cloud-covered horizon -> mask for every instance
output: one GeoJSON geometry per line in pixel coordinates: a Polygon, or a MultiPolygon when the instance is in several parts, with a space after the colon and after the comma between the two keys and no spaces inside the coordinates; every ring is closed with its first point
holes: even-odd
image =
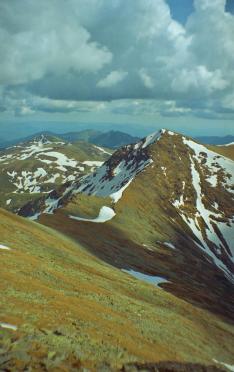
{"type": "Polygon", "coordinates": [[[86,112],[137,115],[152,115],[174,117],[190,115],[196,117],[230,120],[234,119],[234,16],[225,10],[226,0],[194,0],[194,10],[189,16],[186,23],[182,24],[172,18],[170,7],[165,0],[54,0],[48,1],[12,0],[0,2],[0,58],[1,62],[0,77],[0,111],[7,112],[17,116],[33,115],[38,112],[52,113],[86,112]]]}

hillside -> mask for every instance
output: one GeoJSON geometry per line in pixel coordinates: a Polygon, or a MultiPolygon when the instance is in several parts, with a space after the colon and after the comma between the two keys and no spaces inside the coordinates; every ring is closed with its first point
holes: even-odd
{"type": "Polygon", "coordinates": [[[88,173],[92,172],[96,167],[101,165],[111,155],[110,151],[94,145],[83,142],[76,142],[73,144],[65,142],[57,137],[40,135],[35,137],[28,142],[24,142],[9,148],[0,153],[0,171],[1,175],[0,198],[0,206],[7,209],[15,212],[30,200],[37,200],[42,194],[47,194],[52,190],[57,190],[62,184],[69,184],[88,173]]]}
{"type": "Polygon", "coordinates": [[[82,367],[92,371],[102,370],[115,371],[127,363],[141,363],[165,361],[198,363],[225,368],[223,364],[232,365],[233,327],[210,313],[196,308],[161,289],[138,280],[102,262],[86,252],[82,246],[53,230],[11,214],[0,209],[1,300],[0,319],[0,350],[0,370],[21,371],[30,369],[34,371],[75,371],[82,367]]]}
{"type": "Polygon", "coordinates": [[[233,197],[233,183],[234,165],[233,161],[207,149],[188,138],[175,133],[163,130],[144,139],[137,144],[124,147],[116,151],[110,159],[94,173],[79,181],[59,195],[52,195],[41,201],[39,206],[28,205],[21,213],[26,216],[38,215],[42,212],[56,213],[54,215],[42,214],[39,222],[53,227],[74,238],[93,253],[110,264],[127,271],[134,275],[142,276],[149,280],[156,276],[164,278],[163,287],[181,298],[229,319],[233,319],[233,219],[234,212],[233,197]],[[93,236],[99,237],[94,241],[93,236]],[[222,303],[218,300],[222,297],[222,303]]]}

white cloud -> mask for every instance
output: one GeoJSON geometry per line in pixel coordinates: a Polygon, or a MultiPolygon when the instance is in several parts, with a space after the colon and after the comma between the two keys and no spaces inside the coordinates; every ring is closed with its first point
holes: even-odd
{"type": "Polygon", "coordinates": [[[115,71],[111,71],[109,74],[98,82],[97,85],[100,88],[108,88],[113,86],[117,84],[125,79],[128,73],[124,71],[118,70],[120,71],[116,70],[115,71]]]}
{"type": "Polygon", "coordinates": [[[204,92],[211,93],[214,91],[222,90],[228,86],[229,82],[223,78],[220,70],[210,71],[207,70],[206,66],[199,65],[195,67],[195,68],[191,70],[183,69],[175,77],[172,82],[172,86],[175,91],[182,92],[187,92],[191,90],[202,90],[204,95],[204,92]]]}
{"type": "Polygon", "coordinates": [[[200,10],[204,10],[212,8],[216,10],[221,10],[221,12],[224,8],[226,3],[226,0],[194,0],[194,2],[195,8],[200,10]]]}
{"type": "Polygon", "coordinates": [[[77,101],[100,101],[100,107],[95,103],[92,107],[99,107],[117,112],[128,110],[134,112],[143,108],[152,112],[183,115],[189,111],[204,113],[219,107],[220,113],[232,107],[234,83],[233,57],[234,49],[234,16],[225,12],[225,0],[194,0],[195,9],[184,26],[172,19],[169,7],[165,0],[66,0],[57,0],[34,2],[13,0],[0,3],[0,31],[1,59],[0,84],[5,85],[2,89],[0,106],[13,109],[14,105],[18,107],[28,107],[32,110],[87,110],[77,101]],[[35,96],[46,97],[47,103],[36,100],[35,96]],[[116,100],[116,105],[103,103],[111,100],[116,100]],[[15,85],[15,91],[10,90],[8,85],[15,85]],[[18,86],[24,84],[23,90],[19,91],[18,86]],[[175,102],[169,108],[167,102],[175,102]],[[27,101],[27,105],[22,101],[24,97],[27,101]],[[147,100],[143,106],[141,102],[147,100]],[[137,106],[134,102],[140,102],[137,106]]]}
{"type": "Polygon", "coordinates": [[[0,84],[19,84],[42,78],[44,75],[52,73],[60,75],[68,73],[70,70],[92,72],[100,70],[106,64],[110,63],[112,59],[112,54],[107,48],[92,40],[89,33],[75,18],[72,14],[73,10],[69,5],[70,1],[68,1],[68,6],[65,14],[63,7],[57,6],[54,1],[48,2],[44,0],[40,1],[40,6],[35,5],[35,3],[26,1],[17,2],[13,0],[12,2],[2,2],[0,6],[1,17],[3,20],[0,30],[0,43],[1,47],[0,56],[1,61],[0,80],[0,84]]]}
{"type": "Polygon", "coordinates": [[[139,75],[145,87],[151,89],[154,87],[154,83],[152,79],[148,74],[146,70],[143,68],[139,71],[139,75]]]}

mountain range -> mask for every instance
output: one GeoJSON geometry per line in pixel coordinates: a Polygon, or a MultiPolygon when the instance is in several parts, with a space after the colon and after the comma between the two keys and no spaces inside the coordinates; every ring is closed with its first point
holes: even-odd
{"type": "MultiPolygon", "coordinates": [[[[0,213],[3,223],[0,227],[3,263],[3,306],[0,323],[9,327],[4,334],[4,354],[10,369],[21,363],[35,366],[39,359],[45,369],[69,366],[69,370],[82,367],[94,370],[144,370],[144,362],[175,361],[183,364],[172,369],[164,366],[162,371],[206,371],[212,364],[211,371],[233,368],[234,310],[233,290],[234,284],[234,205],[233,201],[234,185],[234,146],[204,146],[191,138],[163,129],[133,143],[120,147],[116,151],[83,142],[61,144],[58,139],[40,138],[4,154],[3,161],[5,168],[19,161],[26,165],[29,154],[50,168],[52,155],[54,168],[65,168],[62,182],[52,191],[41,193],[36,199],[29,197],[16,211],[22,218],[3,210],[0,213]],[[85,159],[92,151],[95,158],[104,156],[101,163],[80,173],[81,162],[88,162],[77,156],[82,144],[86,150],[85,159]],[[17,341],[9,337],[11,325],[19,335],[17,341]],[[73,179],[66,180],[68,169],[73,168],[73,179]],[[57,150],[67,157],[60,165],[61,156],[54,155],[57,150]],[[203,364],[200,366],[186,367],[187,362],[203,364]],[[24,348],[25,355],[17,354],[17,347],[24,348]],[[68,149],[75,146],[72,156],[68,149]],[[32,288],[28,290],[28,282],[32,283],[32,288]]],[[[22,189],[17,187],[16,194],[22,189]]]]}
{"type": "MultiPolygon", "coordinates": [[[[33,138],[42,136],[47,136],[59,138],[64,141],[71,142],[82,141],[95,144],[101,146],[115,149],[122,146],[129,144],[138,142],[141,138],[119,131],[113,130],[105,132],[98,131],[90,129],[75,132],[59,133],[60,134],[50,131],[43,131],[21,138],[9,140],[0,137],[0,149],[5,149],[19,143],[27,142],[33,140],[33,138]]],[[[201,143],[211,145],[223,145],[231,143],[234,143],[234,136],[228,135],[223,137],[215,136],[199,136],[194,138],[201,143]]]]}
{"type": "Polygon", "coordinates": [[[42,136],[46,137],[46,136],[58,138],[63,141],[69,142],[73,143],[78,141],[82,141],[94,144],[105,147],[112,148],[117,148],[124,145],[136,142],[140,139],[137,137],[135,137],[123,132],[117,131],[102,132],[93,130],[82,130],[84,131],[75,132],[61,133],[59,134],[48,131],[40,132],[20,139],[16,139],[9,141],[0,139],[0,149],[5,149],[12,146],[17,144],[31,141],[35,138],[41,137],[42,136]]]}

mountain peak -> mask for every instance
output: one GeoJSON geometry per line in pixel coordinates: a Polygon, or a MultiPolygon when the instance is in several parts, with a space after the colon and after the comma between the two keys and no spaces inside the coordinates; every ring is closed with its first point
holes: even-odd
{"type": "Polygon", "coordinates": [[[158,131],[156,131],[143,138],[141,141],[136,144],[136,146],[140,147],[140,145],[143,149],[157,142],[161,137],[165,135],[169,135],[172,136],[177,135],[182,136],[178,134],[167,129],[165,129],[163,128],[158,131]]]}
{"type": "MultiPolygon", "coordinates": [[[[189,245],[201,250],[224,274],[230,281],[234,280],[231,274],[232,268],[232,260],[234,255],[231,251],[233,247],[232,239],[233,219],[234,210],[232,201],[233,191],[232,175],[234,174],[234,162],[208,149],[190,138],[161,128],[161,130],[153,133],[134,144],[128,145],[120,148],[101,166],[92,173],[79,179],[62,191],[61,195],[50,195],[43,202],[40,211],[47,213],[51,213],[60,206],[65,204],[74,195],[79,193],[101,197],[109,197],[112,201],[114,210],[116,204],[121,199],[123,192],[131,195],[131,190],[137,190],[138,195],[136,205],[141,198],[141,193],[146,194],[150,198],[152,193],[165,214],[164,219],[168,219],[167,213],[173,215],[178,224],[182,226],[182,230],[187,232],[186,240],[189,240],[189,245]]],[[[167,223],[171,223],[170,217],[167,223]]]]}

